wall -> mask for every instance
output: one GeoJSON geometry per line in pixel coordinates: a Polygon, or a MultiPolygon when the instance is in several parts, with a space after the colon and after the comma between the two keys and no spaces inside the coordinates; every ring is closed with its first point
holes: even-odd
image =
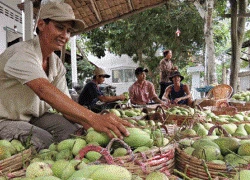
{"type": "Polygon", "coordinates": [[[19,12],[10,6],[12,6],[12,4],[8,4],[3,2],[4,1],[0,1],[0,22],[1,20],[0,27],[0,54],[6,49],[7,45],[6,34],[6,29],[5,31],[6,26],[12,29],[14,29],[14,25],[17,26],[17,30],[18,32],[22,32],[22,16],[21,11],[19,12]]]}

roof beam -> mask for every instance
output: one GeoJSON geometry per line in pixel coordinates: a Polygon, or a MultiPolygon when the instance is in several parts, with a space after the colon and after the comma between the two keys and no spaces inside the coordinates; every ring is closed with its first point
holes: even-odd
{"type": "Polygon", "coordinates": [[[132,12],[134,10],[134,6],[131,0],[127,0],[128,2],[129,7],[132,12]]]}
{"type": "Polygon", "coordinates": [[[102,18],[99,11],[98,10],[96,3],[96,1],[94,0],[90,0],[92,6],[98,20],[100,23],[102,20],[102,18]]]}
{"type": "Polygon", "coordinates": [[[98,27],[102,26],[106,24],[111,23],[122,18],[126,18],[131,16],[135,14],[137,14],[144,11],[148,9],[154,8],[162,5],[165,5],[169,0],[165,1],[164,1],[157,4],[153,5],[149,7],[144,7],[138,10],[134,10],[133,12],[126,13],[120,16],[118,16],[112,19],[100,22],[99,24],[95,24],[84,29],[85,30],[81,33],[86,32],[87,32],[98,27]]]}

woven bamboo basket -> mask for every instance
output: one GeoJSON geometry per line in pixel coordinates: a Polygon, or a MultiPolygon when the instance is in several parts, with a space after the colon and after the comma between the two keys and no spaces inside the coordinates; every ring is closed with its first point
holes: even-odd
{"type": "Polygon", "coordinates": [[[220,84],[214,87],[207,93],[206,97],[200,100],[199,106],[203,107],[210,106],[223,107],[228,106],[228,101],[232,94],[233,90],[233,89],[230,85],[224,84],[220,84]]]}
{"type": "Polygon", "coordinates": [[[195,157],[189,155],[183,151],[179,148],[176,148],[176,165],[177,169],[183,172],[189,177],[193,178],[197,178],[207,180],[208,178],[208,174],[205,169],[205,166],[207,166],[209,172],[212,178],[216,178],[217,177],[220,179],[224,179],[226,175],[228,177],[233,177],[236,173],[236,169],[232,169],[228,167],[225,165],[221,165],[209,162],[206,162],[205,164],[204,160],[199,159],[195,157]]]}
{"type": "MultiPolygon", "coordinates": [[[[185,125],[186,126],[190,126],[195,122],[203,122],[205,119],[206,118],[200,115],[201,114],[196,113],[193,115],[177,115],[169,114],[165,112],[165,109],[171,108],[173,106],[157,106],[155,113],[151,114],[147,116],[147,119],[152,119],[156,121],[158,121],[165,125],[168,124],[173,124],[177,126],[181,126],[185,125]]],[[[185,106],[184,106],[182,107],[187,107],[185,106]]],[[[178,106],[180,106],[179,104],[178,106]]]]}
{"type": "MultiPolygon", "coordinates": [[[[225,180],[225,179],[233,177],[236,173],[238,171],[241,169],[245,169],[247,168],[246,164],[245,166],[234,167],[234,168],[230,166],[218,164],[210,162],[205,162],[205,160],[197,158],[188,154],[179,147],[177,147],[176,150],[176,157],[175,155],[176,161],[176,166],[178,170],[186,174],[188,177],[193,178],[198,178],[204,180],[208,180],[209,174],[212,178],[216,178],[220,180],[225,180]]],[[[228,137],[229,135],[226,130],[219,125],[214,125],[216,126],[211,127],[208,133],[209,137],[216,128],[217,128],[221,130],[224,135],[224,136],[228,137]]],[[[194,138],[191,138],[196,140],[200,138],[198,137],[194,138]]]]}
{"type": "Polygon", "coordinates": [[[78,159],[82,159],[85,155],[86,153],[90,151],[94,151],[98,152],[102,154],[104,159],[102,159],[94,163],[101,164],[99,163],[111,164],[115,164],[124,167],[133,174],[135,174],[145,179],[147,175],[151,172],[156,171],[160,171],[170,176],[172,174],[175,167],[175,144],[170,144],[164,147],[159,148],[155,148],[144,152],[138,153],[134,153],[131,149],[126,143],[121,140],[117,138],[113,138],[108,145],[107,148],[103,148],[100,146],[89,145],[85,147],[81,150],[76,158],[78,159]],[[119,157],[112,157],[110,154],[111,149],[114,142],[119,142],[122,146],[126,148],[128,152],[128,155],[119,157]]]}
{"type": "Polygon", "coordinates": [[[207,107],[203,107],[205,108],[203,109],[210,110],[216,115],[228,115],[232,116],[238,113],[238,111],[236,107],[232,106],[224,107],[208,106],[207,107]]]}
{"type": "Polygon", "coordinates": [[[22,169],[25,164],[30,157],[32,153],[32,152],[31,148],[25,150],[24,151],[10,157],[6,159],[0,161],[0,176],[10,176],[8,177],[15,176],[12,173],[21,169],[22,169]]]}
{"type": "Polygon", "coordinates": [[[237,107],[236,108],[240,107],[244,107],[249,109],[250,111],[250,102],[245,102],[239,101],[241,102],[237,101],[239,102],[235,101],[230,101],[230,103],[229,101],[230,105],[237,107]]]}
{"type": "Polygon", "coordinates": [[[249,111],[250,113],[250,103],[244,103],[230,102],[230,105],[238,109],[236,110],[239,112],[248,112],[249,111]]]}

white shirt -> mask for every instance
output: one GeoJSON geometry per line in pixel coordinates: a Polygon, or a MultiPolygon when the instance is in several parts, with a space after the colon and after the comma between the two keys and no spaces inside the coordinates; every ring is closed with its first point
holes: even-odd
{"type": "Polygon", "coordinates": [[[48,77],[42,67],[42,56],[41,49],[38,36],[34,39],[16,44],[6,49],[0,56],[0,120],[10,119],[11,120],[18,120],[29,121],[33,117],[38,117],[44,114],[51,106],[39,98],[25,83],[38,78],[45,78],[59,89],[64,93],[70,97],[67,85],[65,76],[66,70],[61,60],[57,55],[53,53],[50,58],[49,63],[49,75],[48,77]]]}

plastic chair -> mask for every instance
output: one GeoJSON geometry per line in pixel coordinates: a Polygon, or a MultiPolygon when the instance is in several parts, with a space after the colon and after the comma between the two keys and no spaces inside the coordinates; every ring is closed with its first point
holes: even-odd
{"type": "Polygon", "coordinates": [[[202,107],[208,106],[225,107],[229,106],[228,101],[228,100],[231,96],[233,92],[233,88],[229,85],[225,84],[220,84],[211,89],[203,99],[199,100],[201,102],[197,104],[202,107]]]}

